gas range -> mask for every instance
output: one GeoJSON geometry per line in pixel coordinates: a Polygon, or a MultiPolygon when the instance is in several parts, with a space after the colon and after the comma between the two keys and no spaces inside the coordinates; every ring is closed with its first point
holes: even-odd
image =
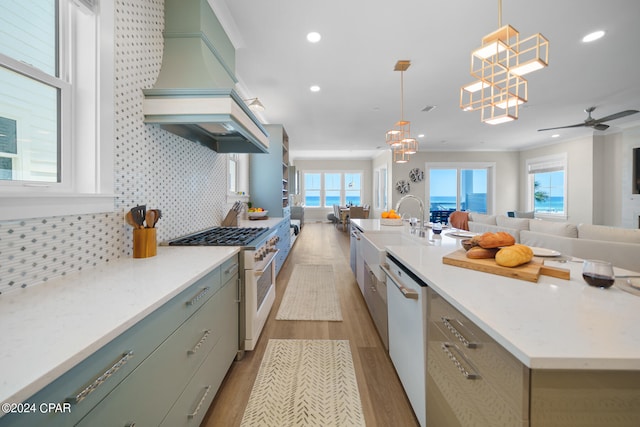
{"type": "Polygon", "coordinates": [[[190,235],[175,239],[168,242],[169,246],[241,246],[245,247],[250,246],[257,246],[255,241],[261,236],[268,232],[269,228],[265,227],[218,227],[206,230],[190,235]]]}

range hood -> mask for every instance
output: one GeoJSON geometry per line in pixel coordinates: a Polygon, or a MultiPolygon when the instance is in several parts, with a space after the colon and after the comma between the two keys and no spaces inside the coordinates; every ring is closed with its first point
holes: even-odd
{"type": "Polygon", "coordinates": [[[208,147],[219,153],[267,153],[269,145],[268,133],[234,89],[238,81],[235,75],[235,49],[211,8],[207,0],[165,0],[165,15],[164,48],[161,69],[153,88],[143,90],[144,96],[143,107],[145,123],[158,124],[165,130],[208,147]]]}

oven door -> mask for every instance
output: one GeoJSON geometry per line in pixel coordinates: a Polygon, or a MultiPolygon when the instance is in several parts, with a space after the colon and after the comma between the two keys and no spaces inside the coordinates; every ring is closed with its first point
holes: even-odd
{"type": "Polygon", "coordinates": [[[270,253],[261,263],[257,265],[254,270],[245,270],[245,331],[244,350],[250,351],[254,349],[275,300],[275,288],[276,274],[275,261],[278,251],[270,253]]]}

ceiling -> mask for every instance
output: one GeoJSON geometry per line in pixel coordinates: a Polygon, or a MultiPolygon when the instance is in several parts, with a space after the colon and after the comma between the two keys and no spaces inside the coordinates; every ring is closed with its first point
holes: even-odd
{"type": "Polygon", "coordinates": [[[385,134],[400,118],[400,73],[393,70],[397,60],[411,60],[411,66],[404,74],[404,119],[411,121],[412,135],[425,134],[419,141],[420,151],[497,150],[517,150],[590,135],[612,133],[640,122],[640,114],[608,122],[611,127],[604,133],[585,127],[540,133],[537,129],[580,123],[586,118],[585,107],[597,106],[593,116],[599,118],[628,109],[640,109],[640,2],[636,0],[536,0],[504,0],[502,6],[502,24],[515,26],[522,38],[541,32],[550,42],[549,67],[527,75],[529,101],[521,108],[519,120],[499,125],[482,124],[479,112],[463,112],[459,107],[460,86],[476,80],[469,75],[471,51],[480,47],[482,37],[498,29],[498,2],[494,0],[413,1],[409,0],[316,0],[209,0],[236,48],[236,73],[240,81],[239,92],[246,98],[258,97],[266,109],[258,117],[266,123],[281,123],[289,133],[291,158],[368,158],[386,149],[385,134]],[[607,31],[604,38],[588,44],[581,41],[584,35],[599,29],[607,31]],[[308,43],[305,36],[312,31],[320,32],[322,40],[315,44],[308,43]],[[308,89],[316,84],[322,89],[314,94],[308,89]],[[437,106],[430,112],[421,112],[427,106],[437,106]]]}

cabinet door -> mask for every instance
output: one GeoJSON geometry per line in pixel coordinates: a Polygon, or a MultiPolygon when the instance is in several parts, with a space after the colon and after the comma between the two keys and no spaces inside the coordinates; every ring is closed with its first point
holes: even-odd
{"type": "Polygon", "coordinates": [[[81,421],[80,426],[112,425],[123,425],[131,424],[155,426],[160,424],[169,409],[174,403],[193,375],[225,332],[224,324],[237,323],[237,315],[230,319],[225,316],[229,304],[236,305],[237,287],[235,280],[230,280],[226,286],[217,293],[176,331],[97,406],[81,421]]]}

